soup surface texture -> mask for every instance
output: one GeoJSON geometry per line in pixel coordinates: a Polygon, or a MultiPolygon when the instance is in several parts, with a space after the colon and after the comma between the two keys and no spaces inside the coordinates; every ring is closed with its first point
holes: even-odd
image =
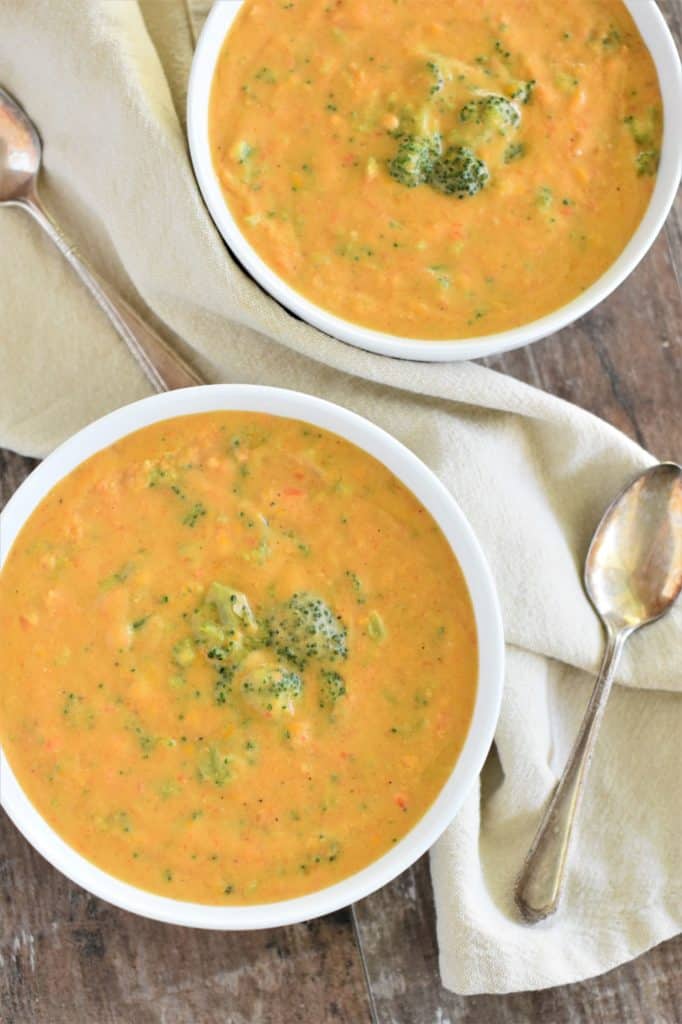
{"type": "Polygon", "coordinates": [[[0,739],[19,781],[41,814],[68,842],[97,865],[130,883],[175,898],[208,903],[264,902],[296,896],[341,880],[389,850],[424,814],[452,769],[468,730],[476,692],[477,644],[473,610],[461,571],[441,531],[425,508],[385,467],[344,439],[299,421],[254,413],[220,412],[167,420],[128,436],[82,464],[46,496],[17,537],[0,576],[0,739]]]}
{"type": "Polygon", "coordinates": [[[212,90],[208,125],[215,168],[236,224],[264,261],[297,292],[345,320],[404,337],[445,340],[488,334],[522,325],[558,309],[594,283],[618,257],[642,218],[653,189],[661,139],[662,105],[655,66],[622,0],[485,0],[331,0],[245,0],[219,57],[212,90]]]}

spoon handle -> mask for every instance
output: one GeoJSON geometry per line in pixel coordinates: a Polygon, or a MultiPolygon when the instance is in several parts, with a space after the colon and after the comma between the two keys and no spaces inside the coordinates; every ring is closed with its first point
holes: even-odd
{"type": "Polygon", "coordinates": [[[20,205],[27,210],[46,232],[67,260],[103,310],[154,388],[158,392],[179,388],[193,386],[204,383],[200,376],[154,331],[116,291],[113,287],[92,270],[65,236],[42,204],[36,192],[21,201],[20,205]]]}
{"type": "Polygon", "coordinates": [[[516,903],[527,923],[536,923],[555,912],[559,904],[573,827],[577,817],[596,740],[621,652],[630,631],[617,631],[607,625],[608,640],[598,677],[568,761],[544,815],[529,851],[515,888],[516,903]]]}

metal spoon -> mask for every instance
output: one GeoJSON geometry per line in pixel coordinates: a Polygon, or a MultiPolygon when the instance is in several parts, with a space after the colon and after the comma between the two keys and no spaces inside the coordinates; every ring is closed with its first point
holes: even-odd
{"type": "Polygon", "coordinates": [[[593,537],[585,564],[584,581],[588,596],[606,627],[607,645],[598,677],[571,754],[530,849],[515,888],[516,903],[527,922],[534,923],[554,913],[559,904],[572,832],[578,812],[595,743],[621,652],[626,641],[634,631],[656,620],[668,612],[682,589],[682,467],[672,463],[661,463],[641,474],[607,509],[593,537]]]}
{"type": "Polygon", "coordinates": [[[4,90],[0,87],[0,204],[20,207],[30,213],[46,232],[68,261],[104,311],[155,389],[161,391],[200,384],[202,380],[117,293],[113,287],[102,279],[87,265],[44,208],[37,192],[37,177],[41,166],[42,146],[37,130],[24,111],[4,90]]]}

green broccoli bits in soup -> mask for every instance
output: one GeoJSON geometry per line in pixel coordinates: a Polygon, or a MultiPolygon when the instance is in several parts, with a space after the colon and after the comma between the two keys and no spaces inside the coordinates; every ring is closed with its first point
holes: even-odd
{"type": "MultiPolygon", "coordinates": [[[[199,649],[215,672],[214,695],[216,703],[223,705],[241,700],[262,711],[272,713],[284,711],[293,715],[304,685],[301,674],[311,662],[321,665],[348,658],[347,631],[343,623],[324,600],[310,593],[295,593],[287,602],[267,607],[256,617],[245,594],[219,582],[214,582],[208,589],[205,600],[193,614],[193,638],[186,638],[174,645],[171,657],[176,666],[187,667],[193,663],[199,649]]],[[[345,684],[337,672],[338,683],[336,697],[345,692],[345,684]]]]}
{"type": "Polygon", "coordinates": [[[128,436],[86,461],[49,493],[20,534],[0,575],[0,740],[28,798],[60,834],[96,865],[129,883],[176,899],[213,904],[263,903],[291,898],[334,884],[380,857],[421,819],[449,776],[466,736],[475,700],[477,673],[476,629],[466,584],[448,543],[424,506],[387,468],[354,445],[307,422],[236,410],[165,420],[128,436]],[[200,505],[205,511],[188,530],[185,512],[200,505]]]}
{"type": "Polygon", "coordinates": [[[455,146],[449,148],[443,156],[434,166],[430,181],[432,187],[448,195],[454,195],[462,198],[475,195],[480,189],[484,187],[489,177],[489,172],[484,162],[476,157],[474,153],[466,146],[455,146]]]}
{"type": "Polygon", "coordinates": [[[474,99],[465,104],[460,111],[460,120],[466,124],[471,124],[489,131],[496,131],[504,135],[519,124],[521,117],[520,112],[513,102],[501,95],[489,94],[474,99]]]}
{"type": "Polygon", "coordinates": [[[296,672],[278,665],[273,667],[267,665],[250,670],[245,668],[243,677],[239,683],[242,697],[250,704],[259,710],[269,713],[285,712],[289,714],[294,714],[296,702],[301,695],[303,687],[302,679],[296,672]]]}
{"type": "Polygon", "coordinates": [[[434,164],[440,155],[441,147],[441,141],[439,136],[421,137],[410,135],[404,135],[400,140],[397,153],[389,163],[389,170],[391,175],[395,180],[409,188],[413,188],[430,181],[434,164]]]}
{"type": "Polygon", "coordinates": [[[347,658],[347,632],[342,622],[322,599],[311,594],[296,593],[284,608],[274,614],[268,621],[269,639],[277,653],[303,670],[311,659],[318,661],[333,661],[347,658]]]}
{"type": "Polygon", "coordinates": [[[514,329],[556,311],[586,291],[617,260],[640,223],[654,188],[662,136],[662,101],[654,63],[623,0],[488,0],[478,5],[456,0],[346,0],[342,2],[245,0],[217,60],[208,120],[214,168],[230,211],[245,239],[278,277],[311,302],[353,324],[415,341],[453,341],[514,329]],[[550,213],[534,200],[543,185],[559,199],[550,213]]]}

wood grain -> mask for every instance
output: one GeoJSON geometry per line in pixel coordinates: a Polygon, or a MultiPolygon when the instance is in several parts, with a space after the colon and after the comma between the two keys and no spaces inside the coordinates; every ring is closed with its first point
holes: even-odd
{"type": "Polygon", "coordinates": [[[583,983],[539,991],[505,995],[459,996],[444,989],[439,980],[434,907],[427,855],[411,869],[354,908],[370,985],[375,1024],[680,1024],[682,997],[679,963],[682,955],[682,936],[670,941],[620,968],[583,983]]]}
{"type": "Polygon", "coordinates": [[[565,330],[532,346],[485,360],[486,365],[519,378],[583,407],[605,419],[662,458],[679,458],[682,454],[682,426],[679,413],[682,366],[680,346],[680,326],[682,322],[682,294],[676,278],[671,247],[667,234],[663,232],[646,258],[629,279],[593,312],[565,330]]]}
{"type": "Polygon", "coordinates": [[[119,911],[68,882],[39,857],[4,818],[0,825],[3,856],[0,866],[0,1019],[5,1024],[200,1024],[281,1024],[285,1021],[308,1021],[358,1024],[369,1020],[366,994],[345,912],[297,927],[235,935],[176,928],[150,921],[119,911]]]}
{"type": "MultiPolygon", "coordinates": [[[[623,967],[581,984],[539,992],[497,996],[459,997],[442,989],[438,973],[433,901],[427,859],[355,907],[356,944],[351,913],[345,911],[306,925],[234,936],[168,927],[118,911],[71,884],[37,855],[0,811],[0,1023],[5,1024],[156,1024],[276,1024],[374,1021],[383,1024],[680,1024],[682,937],[662,945],[623,967]]],[[[627,283],[589,316],[559,334],[526,349],[487,360],[488,365],[565,398],[605,418],[663,458],[682,459],[682,288],[682,198],[650,254],[627,283]]],[[[0,451],[0,507],[35,463],[0,451]]],[[[211,0],[187,0],[195,33],[199,32],[211,0]]],[[[678,0],[660,4],[679,39],[682,15],[678,0]]]]}

